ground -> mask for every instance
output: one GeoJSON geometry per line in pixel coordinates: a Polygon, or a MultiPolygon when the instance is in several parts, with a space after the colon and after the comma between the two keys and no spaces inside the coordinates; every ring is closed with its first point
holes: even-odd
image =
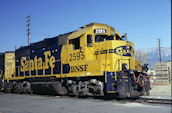
{"type": "MultiPolygon", "coordinates": [[[[129,102],[123,102],[115,100],[108,100],[89,98],[80,98],[64,96],[63,97],[57,96],[37,95],[21,94],[12,94],[4,93],[0,92],[0,113],[171,113],[171,105],[143,103],[129,102]]],[[[151,85],[152,89],[150,93],[150,96],[155,97],[166,97],[171,98],[171,84],[167,84],[165,85],[151,85]]]]}
{"type": "Polygon", "coordinates": [[[125,102],[121,102],[114,100],[107,100],[90,98],[79,98],[64,96],[66,97],[52,96],[35,95],[21,94],[12,94],[0,93],[0,113],[171,113],[171,107],[170,105],[166,105],[150,104],[145,103],[125,102]]]}

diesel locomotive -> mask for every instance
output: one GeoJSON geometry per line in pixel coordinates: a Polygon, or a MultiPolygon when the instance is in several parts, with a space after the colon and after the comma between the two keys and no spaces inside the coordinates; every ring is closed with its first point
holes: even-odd
{"type": "Polygon", "coordinates": [[[82,27],[78,30],[74,31],[51,38],[48,38],[36,43],[32,43],[28,46],[21,47],[13,52],[6,52],[0,54],[0,87],[1,91],[10,92],[16,92],[20,93],[27,92],[27,93],[42,92],[42,93],[47,92],[59,95],[89,96],[108,96],[112,95],[116,96],[120,98],[132,98],[138,96],[145,95],[149,95],[150,89],[150,76],[146,73],[148,69],[148,64],[141,64],[141,56],[138,60],[138,53],[135,59],[135,51],[133,42],[126,40],[126,34],[122,36],[118,33],[116,29],[110,26],[105,24],[95,23],[91,23],[82,27]]]}

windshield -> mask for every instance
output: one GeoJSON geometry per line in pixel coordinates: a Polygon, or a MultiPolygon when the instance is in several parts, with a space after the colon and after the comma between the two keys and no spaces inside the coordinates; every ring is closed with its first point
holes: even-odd
{"type": "Polygon", "coordinates": [[[113,36],[101,35],[96,35],[95,38],[95,42],[101,42],[105,40],[103,39],[108,40],[114,40],[113,36]]]}

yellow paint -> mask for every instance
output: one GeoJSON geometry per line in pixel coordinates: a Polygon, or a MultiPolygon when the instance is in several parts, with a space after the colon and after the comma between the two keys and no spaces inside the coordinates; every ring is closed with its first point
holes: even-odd
{"type": "Polygon", "coordinates": [[[38,68],[37,61],[38,63],[37,56],[35,56],[34,60],[35,68],[34,68],[36,71],[37,73],[38,68]]]}
{"type": "Polygon", "coordinates": [[[107,91],[107,93],[117,93],[117,91],[107,91]]]}
{"type": "Polygon", "coordinates": [[[4,79],[8,81],[14,77],[15,73],[15,53],[13,52],[9,52],[5,53],[5,72],[4,76],[5,74],[4,79]]]}
{"type": "Polygon", "coordinates": [[[128,76],[123,76],[123,78],[128,78],[128,76]]]}
{"type": "Polygon", "coordinates": [[[24,72],[25,68],[24,69],[25,63],[24,64],[25,57],[22,57],[20,62],[21,66],[21,72],[24,72]]]}
{"type": "Polygon", "coordinates": [[[51,52],[50,51],[46,51],[45,53],[44,51],[45,59],[45,67],[43,68],[48,69],[49,67],[48,62],[49,64],[49,58],[48,58],[51,54],[51,52]]]}
{"type": "Polygon", "coordinates": [[[112,85],[118,85],[116,83],[112,83],[112,85]]]}
{"type": "Polygon", "coordinates": [[[139,61],[140,59],[140,64],[142,64],[142,53],[140,51],[139,56],[140,54],[140,58],[139,61]]]}
{"type": "Polygon", "coordinates": [[[138,51],[136,52],[137,54],[137,59],[135,60],[138,60],[138,51]]]}
{"type": "Polygon", "coordinates": [[[43,65],[42,58],[40,56],[38,59],[38,63],[37,61],[38,65],[38,70],[42,70],[43,69],[43,65]]]}

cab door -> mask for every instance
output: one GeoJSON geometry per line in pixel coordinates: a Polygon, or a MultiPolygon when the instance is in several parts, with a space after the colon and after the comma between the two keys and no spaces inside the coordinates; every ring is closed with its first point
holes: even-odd
{"type": "Polygon", "coordinates": [[[67,49],[68,47],[68,62],[70,66],[70,74],[73,76],[78,76],[79,74],[77,73],[81,73],[87,70],[87,64],[85,62],[85,53],[83,43],[82,36],[79,37],[71,39],[68,40],[67,49]]]}

